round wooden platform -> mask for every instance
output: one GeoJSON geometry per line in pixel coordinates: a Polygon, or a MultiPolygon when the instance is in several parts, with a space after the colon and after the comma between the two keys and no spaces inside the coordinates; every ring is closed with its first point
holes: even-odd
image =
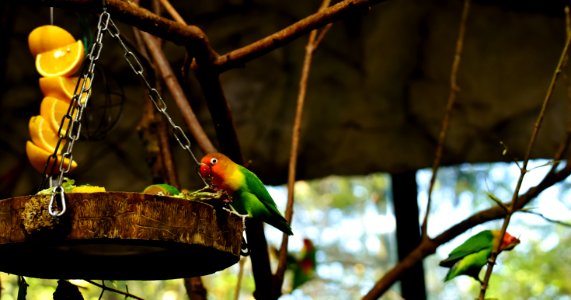
{"type": "Polygon", "coordinates": [[[243,226],[240,217],[206,203],[170,197],[124,192],[107,192],[103,193],[66,193],[67,211],[60,218],[53,218],[47,212],[50,196],[23,196],[0,200],[0,271],[30,277],[54,279],[158,280],[207,275],[231,266],[239,260],[243,226]]]}

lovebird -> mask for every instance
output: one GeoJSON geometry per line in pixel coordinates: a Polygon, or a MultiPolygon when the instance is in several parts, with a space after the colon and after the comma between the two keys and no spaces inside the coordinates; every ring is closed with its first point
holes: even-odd
{"type": "Polygon", "coordinates": [[[177,195],[181,193],[177,188],[171,185],[165,183],[161,183],[159,184],[152,184],[146,187],[142,192],[144,194],[148,194],[166,196],[173,196],[177,195]]]}
{"type": "Polygon", "coordinates": [[[294,235],[290,226],[278,209],[273,199],[260,179],[252,172],[246,168],[234,162],[222,153],[208,153],[201,159],[200,170],[201,175],[216,189],[225,191],[232,199],[230,205],[234,211],[243,216],[258,219],[272,226],[289,235],[294,235]]]}
{"type": "Polygon", "coordinates": [[[450,268],[444,280],[445,282],[461,275],[467,275],[482,283],[479,274],[484,265],[486,265],[493,249],[497,247],[497,243],[501,242],[500,251],[508,250],[512,250],[516,245],[520,243],[520,240],[506,232],[504,236],[500,239],[500,230],[484,230],[471,237],[458,247],[451,251],[448,257],[439,263],[440,266],[450,268]]]}
{"type": "Polygon", "coordinates": [[[288,261],[288,267],[293,271],[292,286],[292,290],[296,289],[303,284],[309,281],[315,277],[316,267],[316,248],[311,240],[305,237],[303,241],[304,244],[301,253],[300,258],[293,261],[288,261]]]}

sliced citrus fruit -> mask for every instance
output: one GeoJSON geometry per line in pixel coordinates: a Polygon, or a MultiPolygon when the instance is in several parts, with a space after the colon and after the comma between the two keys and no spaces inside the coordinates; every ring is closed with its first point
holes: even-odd
{"type": "MultiPolygon", "coordinates": [[[[56,131],[52,127],[41,115],[37,115],[30,118],[29,125],[29,132],[31,140],[34,144],[47,151],[53,153],[57,144],[59,137],[56,131]]],[[[60,145],[57,153],[61,153],[63,146],[64,145],[60,145]]]]}
{"type": "Polygon", "coordinates": [[[39,53],[36,57],[35,66],[40,75],[47,77],[60,76],[71,76],[79,70],[85,57],[83,42],[80,39],[75,42],[49,51],[39,53]]]}
{"type": "MultiPolygon", "coordinates": [[[[30,141],[26,141],[26,152],[29,160],[31,164],[39,173],[43,173],[47,160],[48,162],[48,157],[53,154],[41,148],[30,141]]],[[[59,173],[59,164],[61,161],[61,156],[58,156],[57,160],[52,159],[50,164],[47,169],[47,173],[51,175],[53,170],[53,174],[59,173]],[[54,168],[53,167],[54,160],[56,164],[54,168]]],[[[76,162],[72,160],[70,165],[70,160],[66,158],[63,161],[63,167],[67,169],[69,167],[71,172],[73,170],[78,166],[76,162]]]]}
{"type": "MultiPolygon", "coordinates": [[[[60,127],[60,123],[62,122],[63,118],[67,113],[70,103],[70,102],[58,99],[58,98],[47,96],[43,98],[43,99],[40,105],[40,115],[49,123],[53,130],[57,133],[60,127]]],[[[64,135],[68,126],[69,121],[70,120],[66,119],[61,132],[63,136],[64,135]]]]}
{"type": "Polygon", "coordinates": [[[106,192],[106,191],[105,187],[88,185],[80,185],[82,186],[77,186],[71,189],[70,193],[91,193],[102,192],[106,192]]]}
{"type": "Polygon", "coordinates": [[[35,56],[40,53],[48,51],[71,44],[76,41],[72,34],[67,31],[59,26],[51,25],[44,25],[38,27],[31,31],[28,37],[28,45],[31,53],[35,56]]]}
{"type": "MultiPolygon", "coordinates": [[[[57,76],[53,77],[40,77],[39,81],[39,85],[42,92],[44,96],[49,96],[57,98],[61,100],[70,101],[74,95],[76,85],[79,77],[72,77],[57,76]]],[[[83,79],[82,77],[77,93],[79,93],[83,79]]],[[[89,78],[85,86],[88,87],[89,83],[89,78]]],[[[81,98],[85,99],[85,95],[81,98]]]]}

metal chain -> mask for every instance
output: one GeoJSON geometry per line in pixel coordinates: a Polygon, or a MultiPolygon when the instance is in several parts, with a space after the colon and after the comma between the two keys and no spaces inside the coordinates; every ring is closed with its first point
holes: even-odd
{"type": "MultiPolygon", "coordinates": [[[[160,94],[157,89],[152,86],[144,75],[144,68],[140,61],[137,57],[134,52],[129,49],[121,37],[119,30],[112,20],[109,21],[109,34],[119,42],[124,51],[124,57],[127,62],[133,71],[141,80],[148,90],[149,97],[158,111],[166,118],[170,126],[171,132],[181,147],[189,153],[197,165],[200,165],[200,163],[194,154],[191,149],[191,142],[180,126],[175,123],[167,111],[167,105],[160,94]]],[[[200,176],[203,180],[202,176],[200,176]]]]}
{"type": "Polygon", "coordinates": [[[70,171],[73,158],[72,152],[74,144],[80,137],[81,127],[81,119],[85,108],[92,94],[92,86],[94,77],[95,63],[99,58],[103,47],[103,38],[109,27],[108,26],[111,20],[110,15],[104,7],[102,14],[100,15],[97,27],[98,28],[96,38],[87,55],[89,62],[88,67],[83,66],[82,76],[78,79],[70,105],[67,112],[62,118],[58,132],[59,139],[53,154],[49,157],[44,170],[44,175],[52,159],[57,161],[57,156],[58,149],[63,140],[67,141],[65,152],[62,154],[59,163],[59,174],[53,187],[48,209],[50,216],[58,217],[64,214],[66,210],[66,204],[64,190],[62,186],[64,176],[70,171]],[[61,210],[54,209],[58,197],[61,204],[61,210]],[[63,128],[67,120],[67,126],[64,132],[63,128]],[[64,160],[68,160],[67,166],[64,166],[64,160]]]}
{"type": "MultiPolygon", "coordinates": [[[[201,165],[191,149],[191,142],[180,126],[176,124],[168,113],[166,103],[156,88],[152,87],[144,74],[144,69],[140,61],[137,57],[127,46],[120,35],[120,30],[111,19],[110,15],[104,7],[99,19],[97,27],[98,29],[96,39],[87,56],[89,63],[86,69],[85,66],[80,79],[76,85],[73,98],[66,114],[62,119],[58,133],[59,139],[53,154],[49,157],[44,170],[45,175],[51,160],[56,160],[58,148],[63,140],[67,140],[66,150],[62,155],[59,165],[59,175],[53,187],[48,209],[49,214],[57,218],[66,212],[66,204],[64,190],[62,186],[64,175],[70,171],[73,157],[72,150],[75,142],[79,139],[81,128],[81,119],[84,111],[92,92],[91,88],[93,83],[95,63],[99,58],[103,47],[103,38],[106,32],[118,41],[123,49],[125,59],[136,75],[137,74],[148,90],[149,97],[158,111],[165,117],[170,126],[171,132],[181,147],[188,152],[197,165],[201,165]],[[53,209],[58,197],[61,203],[61,210],[53,209]],[[68,120],[66,131],[62,132],[64,125],[68,120]],[[64,166],[65,159],[69,161],[68,165],[64,166]]],[[[199,174],[200,178],[205,182],[205,179],[199,174]]]]}

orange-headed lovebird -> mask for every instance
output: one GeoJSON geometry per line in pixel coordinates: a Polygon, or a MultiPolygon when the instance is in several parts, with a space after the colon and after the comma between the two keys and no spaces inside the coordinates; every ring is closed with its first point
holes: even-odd
{"type": "Polygon", "coordinates": [[[301,256],[299,260],[296,259],[295,262],[291,262],[289,267],[293,270],[292,291],[315,277],[317,261],[316,260],[316,249],[313,243],[310,239],[305,238],[303,241],[304,244],[301,252],[301,256]]]}
{"type": "Polygon", "coordinates": [[[206,155],[201,159],[200,172],[205,179],[210,181],[211,185],[216,189],[225,191],[231,196],[232,200],[230,206],[240,215],[258,219],[271,225],[283,232],[289,235],[294,235],[289,224],[279,211],[273,199],[260,179],[252,172],[246,168],[234,162],[226,156],[220,153],[211,153],[206,155]]]}
{"type": "Polygon", "coordinates": [[[519,239],[514,237],[506,232],[502,239],[499,230],[484,230],[471,237],[462,244],[453,250],[446,259],[441,261],[438,265],[445,267],[450,268],[444,280],[447,281],[461,275],[466,275],[475,279],[481,283],[479,274],[483,266],[487,264],[493,249],[497,247],[497,243],[501,241],[500,251],[509,250],[513,249],[516,245],[520,243],[519,239]]]}

